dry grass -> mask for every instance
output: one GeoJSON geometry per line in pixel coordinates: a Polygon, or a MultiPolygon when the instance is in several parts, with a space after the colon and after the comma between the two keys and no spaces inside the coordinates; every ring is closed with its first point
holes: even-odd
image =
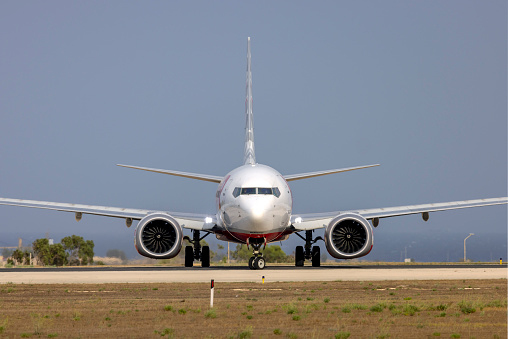
{"type": "Polygon", "coordinates": [[[23,337],[42,338],[145,338],[150,337],[201,338],[205,337],[224,338],[274,337],[283,338],[400,338],[452,337],[507,338],[507,286],[504,280],[343,282],[247,283],[215,283],[215,306],[211,311],[209,307],[209,284],[82,284],[48,285],[0,284],[0,337],[17,338],[23,337]]]}

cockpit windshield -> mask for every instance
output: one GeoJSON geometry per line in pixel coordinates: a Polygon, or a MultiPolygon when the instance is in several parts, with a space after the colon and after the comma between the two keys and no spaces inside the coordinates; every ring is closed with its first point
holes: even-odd
{"type": "Polygon", "coordinates": [[[236,187],[233,192],[233,196],[236,198],[240,195],[273,195],[277,197],[277,199],[280,195],[280,191],[277,187],[269,188],[262,187],[262,188],[251,187],[247,187],[239,188],[241,187],[236,187]]]}
{"type": "Polygon", "coordinates": [[[241,190],[241,194],[243,195],[247,195],[256,194],[256,188],[242,188],[241,190]]]}
{"type": "Polygon", "coordinates": [[[258,194],[272,195],[272,188],[258,188],[258,194]]]}

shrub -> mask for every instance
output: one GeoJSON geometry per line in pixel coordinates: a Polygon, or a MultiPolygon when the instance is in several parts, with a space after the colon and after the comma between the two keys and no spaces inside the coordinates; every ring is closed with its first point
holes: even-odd
{"type": "Polygon", "coordinates": [[[386,304],[382,303],[383,304],[378,304],[371,307],[370,310],[372,312],[381,312],[386,308],[386,304]]]}
{"type": "Polygon", "coordinates": [[[159,331],[155,330],[154,332],[155,334],[159,334],[160,336],[164,336],[173,337],[174,335],[174,329],[170,328],[166,328],[161,331],[159,331]]]}
{"type": "Polygon", "coordinates": [[[413,316],[415,313],[420,311],[418,307],[415,306],[410,304],[406,304],[403,308],[403,312],[405,316],[406,315],[413,316]]]}
{"type": "Polygon", "coordinates": [[[460,309],[461,312],[465,314],[469,314],[477,312],[476,311],[476,309],[472,307],[472,303],[470,302],[461,301],[458,305],[460,309]]]}
{"type": "Polygon", "coordinates": [[[349,338],[350,334],[350,332],[339,332],[335,334],[335,339],[345,339],[349,338]]]}
{"type": "Polygon", "coordinates": [[[215,310],[216,309],[211,309],[207,311],[206,310],[205,314],[204,314],[206,318],[210,318],[213,319],[217,317],[215,310]]]}
{"type": "Polygon", "coordinates": [[[238,333],[238,337],[239,339],[243,339],[250,338],[253,334],[252,326],[248,326],[246,329],[238,333]]]}
{"type": "Polygon", "coordinates": [[[287,312],[287,314],[293,314],[298,312],[298,311],[297,307],[293,304],[288,304],[287,306],[286,304],[284,308],[287,312]]]}

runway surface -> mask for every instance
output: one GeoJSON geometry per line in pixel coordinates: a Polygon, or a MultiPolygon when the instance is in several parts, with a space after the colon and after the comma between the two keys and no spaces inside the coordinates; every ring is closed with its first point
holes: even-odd
{"type": "Polygon", "coordinates": [[[217,282],[261,282],[263,275],[266,282],[285,281],[371,281],[394,280],[441,280],[470,279],[506,279],[508,271],[506,265],[373,265],[363,266],[333,266],[311,267],[278,266],[268,267],[263,270],[252,270],[242,266],[236,266],[226,267],[222,266],[206,268],[196,267],[191,268],[177,267],[83,267],[48,268],[6,268],[0,269],[0,283],[50,284],[67,283],[128,283],[183,282],[209,282],[212,278],[217,282]]]}

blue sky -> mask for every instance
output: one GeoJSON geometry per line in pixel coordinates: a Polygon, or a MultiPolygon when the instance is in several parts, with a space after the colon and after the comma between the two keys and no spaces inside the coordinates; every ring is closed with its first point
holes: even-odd
{"type": "MultiPolygon", "coordinates": [[[[214,212],[215,184],[115,167],[117,163],[221,175],[240,165],[243,157],[246,41],[251,36],[256,160],[286,174],[378,163],[382,167],[294,182],[292,186],[295,212],[318,212],[507,196],[507,1],[352,1],[288,2],[131,1],[43,2],[1,2],[0,8],[0,196],[16,198],[205,213],[214,212]]],[[[119,247],[131,247],[133,230],[127,230],[121,220],[86,216],[77,224],[72,214],[1,207],[0,247],[10,234],[22,234],[28,241],[45,235],[78,234],[97,241],[107,239],[119,247]]],[[[421,235],[436,232],[500,234],[506,239],[507,226],[506,207],[487,208],[433,214],[426,224],[416,216],[383,220],[376,233],[421,235]]]]}

